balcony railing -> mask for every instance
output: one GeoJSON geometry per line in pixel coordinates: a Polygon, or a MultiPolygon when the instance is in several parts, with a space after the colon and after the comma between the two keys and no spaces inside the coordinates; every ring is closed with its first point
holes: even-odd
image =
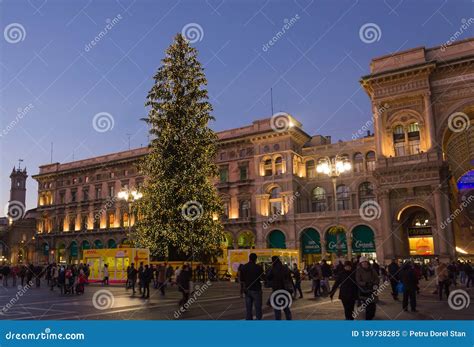
{"type": "Polygon", "coordinates": [[[404,165],[413,164],[423,162],[436,162],[442,159],[437,152],[425,152],[427,153],[422,153],[411,155],[402,156],[396,157],[383,158],[379,158],[376,163],[376,168],[387,168],[385,167],[404,165]]]}

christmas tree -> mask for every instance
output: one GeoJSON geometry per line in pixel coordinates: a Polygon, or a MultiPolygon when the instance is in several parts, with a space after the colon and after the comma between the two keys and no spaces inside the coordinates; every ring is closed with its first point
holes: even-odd
{"type": "Polygon", "coordinates": [[[219,254],[224,238],[223,227],[218,218],[221,214],[222,206],[213,181],[219,171],[214,162],[217,150],[217,136],[208,126],[209,122],[214,119],[210,114],[213,106],[208,102],[207,81],[201,64],[197,59],[197,50],[191,46],[182,35],[178,33],[173,43],[167,50],[161,66],[154,77],[155,83],[148,94],[146,105],[152,107],[144,120],[149,124],[151,139],[149,153],[141,163],[140,168],[146,179],[141,191],[143,195],[136,206],[139,217],[136,229],[136,242],[139,246],[149,248],[152,255],[163,257],[167,257],[170,251],[184,255],[189,259],[203,260],[219,254]]]}

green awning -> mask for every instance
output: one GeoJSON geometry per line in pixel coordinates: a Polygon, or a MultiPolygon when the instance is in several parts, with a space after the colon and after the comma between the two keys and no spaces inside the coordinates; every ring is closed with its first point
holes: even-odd
{"type": "Polygon", "coordinates": [[[47,243],[43,243],[42,250],[43,248],[43,255],[48,255],[49,253],[49,245],[47,243]]]}
{"type": "Polygon", "coordinates": [[[308,228],[303,231],[301,238],[301,244],[302,254],[321,254],[321,245],[319,232],[313,228],[308,228]]]}
{"type": "Polygon", "coordinates": [[[90,243],[87,241],[83,241],[82,244],[82,248],[83,250],[88,249],[90,249],[90,243]]]}
{"type": "Polygon", "coordinates": [[[355,227],[352,233],[352,249],[353,253],[367,253],[376,251],[375,247],[374,234],[371,228],[367,226],[363,225],[358,225],[360,226],[355,227]]]}
{"type": "Polygon", "coordinates": [[[103,248],[103,244],[101,240],[95,240],[94,243],[95,248],[97,249],[101,249],[103,248]]]}
{"type": "Polygon", "coordinates": [[[326,232],[326,252],[329,253],[337,253],[340,248],[341,253],[346,254],[347,254],[347,242],[346,235],[344,232],[340,232],[334,233],[326,232]]]}
{"type": "Polygon", "coordinates": [[[276,248],[285,249],[286,247],[286,240],[285,236],[283,232],[279,230],[275,230],[270,233],[268,240],[268,248],[276,248]]]}
{"type": "Polygon", "coordinates": [[[78,255],[78,246],[76,242],[74,241],[73,241],[70,246],[70,256],[73,257],[77,257],[78,255]]]}
{"type": "Polygon", "coordinates": [[[116,248],[117,246],[115,240],[111,239],[109,239],[108,242],[108,248],[116,248]]]}

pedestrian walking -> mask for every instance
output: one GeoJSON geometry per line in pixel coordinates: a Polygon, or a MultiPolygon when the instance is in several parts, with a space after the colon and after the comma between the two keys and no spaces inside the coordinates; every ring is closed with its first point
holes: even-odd
{"type": "Polygon", "coordinates": [[[134,262],[133,264],[132,262],[129,268],[128,275],[128,276],[130,283],[130,287],[132,290],[132,295],[135,295],[136,291],[135,289],[137,278],[138,271],[135,268],[134,262]]]}
{"type": "Polygon", "coordinates": [[[345,261],[343,266],[343,270],[338,272],[335,282],[329,294],[332,301],[333,297],[337,289],[339,288],[339,298],[341,301],[344,309],[345,319],[348,320],[354,320],[354,309],[358,296],[358,287],[356,283],[355,272],[353,269],[351,261],[345,261]]]}
{"type": "Polygon", "coordinates": [[[298,292],[299,294],[299,298],[303,298],[303,295],[301,285],[301,274],[296,263],[294,263],[293,266],[292,272],[294,283],[294,291],[293,296],[295,300],[298,292]]]}
{"type": "Polygon", "coordinates": [[[281,320],[281,311],[284,311],[286,320],[292,320],[292,316],[290,306],[291,301],[289,299],[291,298],[293,289],[293,284],[290,271],[287,266],[283,265],[281,261],[278,256],[272,256],[272,265],[270,270],[268,273],[268,279],[272,284],[272,294],[275,297],[272,303],[272,296],[270,298],[270,303],[273,304],[275,319],[277,320],[281,320]],[[288,300],[284,300],[284,305],[281,307],[275,304],[279,304],[278,299],[276,299],[277,294],[275,292],[282,293],[277,295],[284,295],[284,292],[287,292],[288,300]]]}
{"type": "Polygon", "coordinates": [[[109,284],[109,275],[108,264],[104,264],[103,273],[103,279],[102,284],[108,286],[109,284]]]}
{"type": "Polygon", "coordinates": [[[320,285],[322,277],[322,274],[321,267],[318,263],[314,263],[309,272],[309,274],[312,280],[312,285],[313,293],[315,298],[320,296],[320,285]]]}
{"type": "Polygon", "coordinates": [[[449,292],[450,282],[448,269],[445,263],[440,262],[436,269],[436,272],[438,280],[438,290],[439,300],[442,300],[443,292],[444,290],[447,299],[449,296],[449,292]]]}
{"type": "Polygon", "coordinates": [[[263,279],[264,270],[260,265],[256,264],[257,256],[254,252],[249,255],[249,262],[244,265],[239,266],[240,270],[240,280],[241,286],[245,295],[246,320],[253,320],[253,308],[255,308],[255,315],[257,320],[262,320],[262,287],[261,282],[263,279]]]}
{"type": "Polygon", "coordinates": [[[416,299],[418,284],[419,280],[417,275],[411,262],[406,262],[402,267],[401,271],[399,276],[404,288],[403,297],[402,307],[404,311],[408,311],[408,302],[410,302],[410,307],[412,312],[417,312],[416,307],[416,299]]]}
{"type": "Polygon", "coordinates": [[[359,265],[356,271],[356,282],[359,288],[359,297],[361,301],[365,304],[365,316],[366,320],[371,320],[374,318],[376,311],[376,290],[379,284],[379,277],[375,270],[371,266],[366,257],[360,257],[359,261],[359,265]]]}
{"type": "Polygon", "coordinates": [[[392,261],[388,266],[388,273],[390,281],[392,293],[392,296],[394,300],[398,300],[398,292],[397,287],[399,280],[399,274],[400,268],[396,259],[392,259],[392,261]]]}
{"type": "Polygon", "coordinates": [[[152,280],[153,276],[153,272],[149,265],[145,265],[143,273],[143,287],[142,298],[148,299],[150,295],[150,284],[152,280]]]}
{"type": "Polygon", "coordinates": [[[183,305],[188,302],[190,291],[190,284],[192,277],[192,271],[189,266],[190,265],[185,264],[180,271],[176,281],[178,286],[178,290],[182,293],[182,297],[180,301],[179,300],[179,304],[183,309],[187,309],[183,305]]]}

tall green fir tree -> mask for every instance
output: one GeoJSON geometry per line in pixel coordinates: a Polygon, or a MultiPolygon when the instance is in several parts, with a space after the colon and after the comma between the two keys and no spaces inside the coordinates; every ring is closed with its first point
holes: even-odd
{"type": "Polygon", "coordinates": [[[151,138],[149,153],[140,164],[140,170],[146,177],[142,190],[143,196],[136,204],[137,212],[139,216],[136,228],[136,242],[139,246],[149,248],[152,255],[163,257],[168,257],[171,250],[184,256],[198,260],[208,259],[219,254],[224,237],[223,227],[219,218],[222,212],[222,205],[213,182],[219,172],[215,162],[217,150],[217,136],[209,127],[209,122],[215,119],[211,116],[212,106],[208,101],[207,82],[201,63],[197,59],[198,53],[180,33],[166,51],[165,57],[154,78],[155,83],[148,94],[146,105],[151,107],[145,120],[149,126],[151,138]]]}

